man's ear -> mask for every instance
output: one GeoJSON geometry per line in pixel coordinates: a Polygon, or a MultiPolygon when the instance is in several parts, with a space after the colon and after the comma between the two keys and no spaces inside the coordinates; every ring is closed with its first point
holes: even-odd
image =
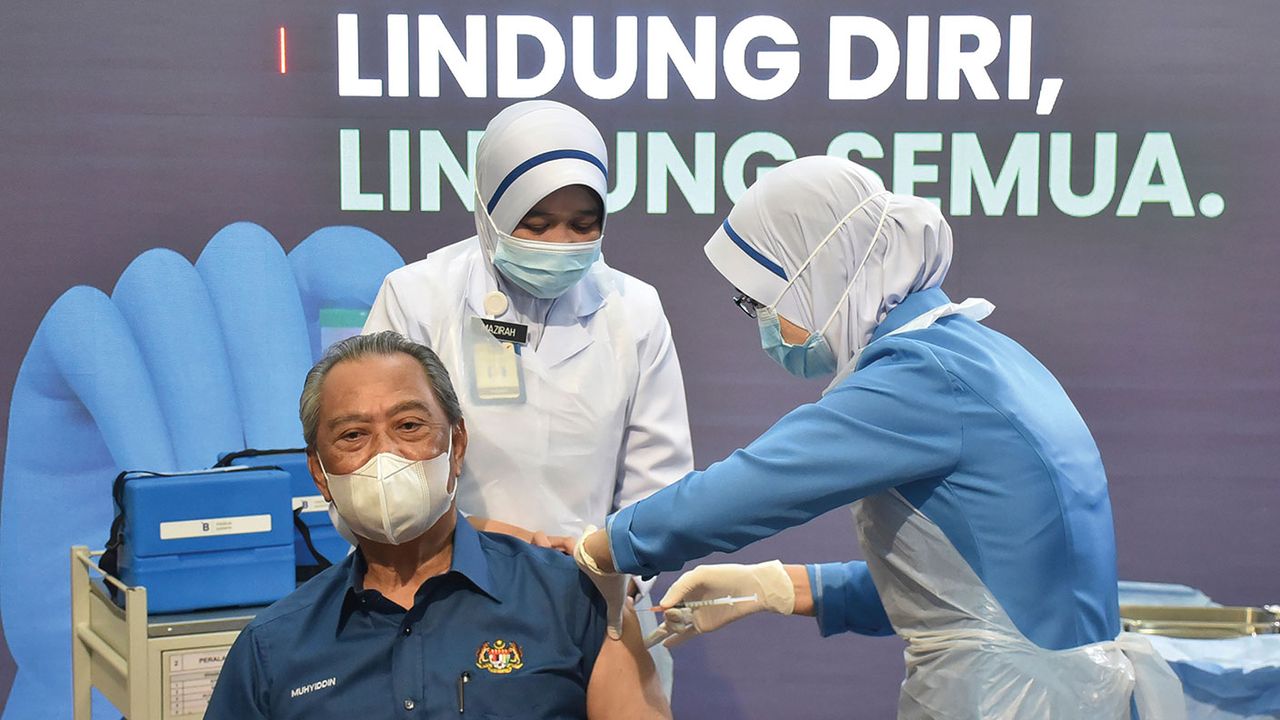
{"type": "Polygon", "coordinates": [[[452,433],[452,441],[451,462],[450,471],[451,477],[455,482],[460,475],[467,447],[468,436],[464,420],[460,418],[453,428],[452,433]]]}
{"type": "Polygon", "coordinates": [[[326,478],[319,461],[316,449],[312,447],[306,450],[308,468],[315,484],[327,502],[332,502],[332,498],[329,491],[326,478]]]}

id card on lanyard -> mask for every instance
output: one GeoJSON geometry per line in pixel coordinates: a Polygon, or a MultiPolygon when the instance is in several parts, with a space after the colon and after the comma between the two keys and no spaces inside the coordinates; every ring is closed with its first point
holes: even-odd
{"type": "Polygon", "coordinates": [[[483,404],[521,404],[526,400],[521,355],[521,347],[527,339],[527,326],[475,317],[471,317],[464,335],[464,345],[473,401],[483,404]]]}

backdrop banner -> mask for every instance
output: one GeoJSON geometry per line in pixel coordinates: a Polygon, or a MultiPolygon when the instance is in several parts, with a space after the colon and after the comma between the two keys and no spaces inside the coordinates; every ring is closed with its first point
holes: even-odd
{"type": "MultiPolygon", "coordinates": [[[[1270,0],[1086,2],[764,2],[381,2],[377,0],[173,3],[51,1],[0,6],[0,409],[0,628],[0,701],[5,719],[71,717],[67,559],[70,544],[104,545],[112,512],[109,484],[118,469],[192,469],[249,444],[299,445],[296,399],[303,373],[326,343],[356,328],[385,272],[474,233],[472,175],[481,130],[497,111],[524,98],[552,98],[579,108],[599,126],[609,150],[607,262],[658,288],[681,356],[699,468],[746,444],[795,405],[817,399],[825,381],[794,381],[760,350],[756,326],[729,301],[733,292],[703,257],[702,246],[749,184],[788,159],[817,153],[851,158],[878,173],[889,189],[938,202],[954,228],[955,261],[944,287],[953,298],[986,297],[1000,309],[984,322],[1022,342],[1060,378],[1097,438],[1111,485],[1122,579],[1185,583],[1228,605],[1280,602],[1273,554],[1253,549],[1273,535],[1280,504],[1280,324],[1274,317],[1280,249],[1267,218],[1276,183],[1280,7],[1270,0]]],[[[757,617],[677,649],[674,708],[680,718],[891,718],[904,665],[898,638],[820,637],[811,620],[757,617]]],[[[733,561],[833,562],[861,557],[841,511],[742,550],[733,561]]]]}

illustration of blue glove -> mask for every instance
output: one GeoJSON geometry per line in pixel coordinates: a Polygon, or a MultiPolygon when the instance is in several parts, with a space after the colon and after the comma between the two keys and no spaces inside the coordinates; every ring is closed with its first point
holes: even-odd
{"type": "MultiPolygon", "coordinates": [[[[271,233],[249,222],[224,227],[209,242],[194,265],[172,250],[145,251],[123,271],[110,297],[94,287],[72,287],[55,302],[39,326],[18,373],[11,403],[0,510],[0,565],[6,572],[0,591],[0,622],[18,670],[4,708],[4,718],[70,718],[71,708],[68,558],[70,545],[102,546],[114,513],[109,485],[120,470],[182,471],[210,467],[222,453],[247,447],[282,448],[302,445],[297,403],[304,375],[319,354],[318,308],[368,308],[385,275],[404,262],[384,240],[360,228],[337,227],[318,230],[287,256],[271,233]]],[[[95,701],[95,716],[112,712],[101,699],[95,701]]]]}

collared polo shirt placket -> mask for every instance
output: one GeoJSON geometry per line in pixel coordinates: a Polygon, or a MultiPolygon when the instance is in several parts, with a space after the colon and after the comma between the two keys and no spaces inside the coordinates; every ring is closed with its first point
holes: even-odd
{"type": "Polygon", "coordinates": [[[374,627],[391,640],[391,679],[392,693],[403,718],[424,716],[428,701],[426,657],[427,651],[424,638],[429,632],[432,618],[428,617],[432,594],[436,588],[450,580],[453,574],[428,579],[415,594],[413,607],[407,611],[384,597],[376,590],[361,589],[365,566],[358,557],[352,564],[348,594],[349,602],[344,605],[342,622],[347,621],[351,613],[358,613],[374,627]]]}
{"type": "Polygon", "coordinates": [[[465,543],[455,544],[453,561],[449,573],[427,579],[414,595],[414,606],[407,611],[375,590],[363,589],[363,577],[368,568],[359,554],[352,559],[347,590],[349,601],[343,606],[344,622],[348,613],[361,613],[367,616],[373,625],[385,628],[388,635],[393,637],[391,652],[391,677],[392,687],[402,717],[427,717],[427,709],[439,706],[443,697],[446,702],[456,703],[456,690],[437,683],[428,688],[427,677],[440,675],[440,669],[426,666],[430,660],[427,639],[448,631],[442,627],[441,607],[432,605],[434,597],[448,592],[451,587],[460,592],[480,592],[497,603],[502,601],[491,591],[487,565],[474,530],[463,520],[458,520],[465,543]]]}

